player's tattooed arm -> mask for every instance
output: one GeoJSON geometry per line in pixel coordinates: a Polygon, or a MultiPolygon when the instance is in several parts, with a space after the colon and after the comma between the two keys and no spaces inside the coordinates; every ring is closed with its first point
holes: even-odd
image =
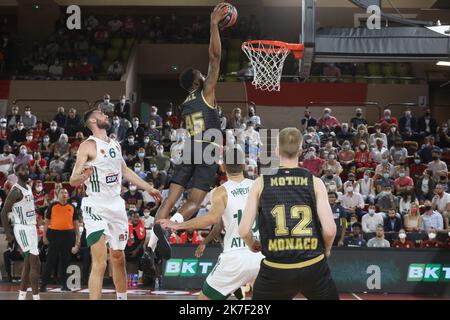
{"type": "Polygon", "coordinates": [[[261,191],[262,191],[263,183],[262,177],[259,177],[255,182],[250,190],[246,205],[243,214],[241,221],[239,225],[239,235],[245,242],[249,248],[253,248],[255,244],[256,240],[254,238],[251,230],[256,218],[257,213],[259,204],[259,199],[261,191]]]}
{"type": "Polygon", "coordinates": [[[204,96],[209,105],[215,105],[215,88],[219,77],[221,56],[221,42],[219,29],[218,24],[226,15],[223,4],[219,4],[214,10],[211,15],[210,37],[209,54],[209,63],[208,74],[205,81],[203,91],[204,96]]]}
{"type": "Polygon", "coordinates": [[[13,239],[12,229],[11,224],[8,217],[8,213],[12,211],[12,206],[17,202],[21,200],[22,200],[23,196],[20,190],[16,188],[13,188],[8,194],[7,199],[6,197],[5,203],[1,212],[2,225],[4,228],[5,233],[7,242],[10,243],[13,239]]]}
{"type": "Polygon", "coordinates": [[[76,161],[70,179],[70,185],[73,187],[77,187],[82,184],[86,180],[93,174],[93,168],[88,164],[89,158],[94,159],[96,155],[95,147],[94,142],[88,140],[80,144],[77,155],[76,161]]]}

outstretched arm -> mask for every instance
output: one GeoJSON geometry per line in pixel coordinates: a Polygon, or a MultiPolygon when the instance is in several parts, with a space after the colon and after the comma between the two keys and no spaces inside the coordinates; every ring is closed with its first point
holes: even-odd
{"type": "Polygon", "coordinates": [[[219,223],[226,206],[227,200],[227,193],[224,187],[219,187],[212,192],[211,201],[211,208],[207,214],[181,223],[176,223],[167,219],[159,221],[164,228],[169,228],[177,230],[196,230],[204,228],[211,225],[219,223]]]}
{"type": "Polygon", "coordinates": [[[12,208],[13,204],[21,200],[23,196],[21,192],[17,188],[13,188],[9,193],[5,201],[5,203],[1,212],[2,225],[4,228],[5,233],[7,242],[11,242],[13,238],[12,236],[12,232],[11,223],[8,218],[8,213],[12,211],[12,208]]]}
{"type": "Polygon", "coordinates": [[[134,171],[127,167],[126,163],[122,159],[122,174],[125,179],[135,185],[139,188],[144,190],[148,192],[151,196],[155,198],[156,201],[161,201],[161,195],[159,191],[140,178],[134,171]]]}
{"type": "Polygon", "coordinates": [[[226,15],[223,4],[218,4],[215,8],[211,15],[210,37],[209,56],[209,63],[208,74],[205,81],[203,91],[204,98],[212,107],[215,103],[215,89],[218,79],[220,70],[221,52],[221,42],[219,29],[218,24],[226,15]]]}

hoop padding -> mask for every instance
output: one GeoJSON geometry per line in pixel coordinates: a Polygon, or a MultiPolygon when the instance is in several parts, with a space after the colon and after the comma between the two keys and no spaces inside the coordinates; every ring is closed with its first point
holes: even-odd
{"type": "Polygon", "coordinates": [[[242,49],[245,53],[250,61],[254,76],[252,83],[255,87],[257,89],[268,91],[280,91],[280,84],[284,62],[286,58],[292,51],[296,59],[300,59],[303,51],[303,45],[297,44],[290,44],[278,41],[271,41],[255,40],[242,43],[242,49]]]}

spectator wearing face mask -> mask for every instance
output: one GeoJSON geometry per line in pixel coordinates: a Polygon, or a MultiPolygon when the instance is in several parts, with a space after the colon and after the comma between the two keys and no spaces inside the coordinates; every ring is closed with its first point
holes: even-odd
{"type": "Polygon", "coordinates": [[[125,248],[125,257],[127,262],[134,262],[138,264],[138,278],[142,278],[143,273],[140,264],[140,258],[143,253],[144,244],[146,240],[146,230],[144,222],[140,217],[137,211],[132,210],[129,215],[128,230],[129,237],[128,238],[127,245],[125,248]]]}
{"type": "Polygon", "coordinates": [[[248,163],[246,167],[246,170],[244,171],[245,175],[248,179],[255,180],[258,178],[258,170],[257,166],[254,161],[249,161],[252,159],[247,159],[246,162],[248,163]]]}
{"type": "Polygon", "coordinates": [[[405,229],[400,229],[399,233],[398,234],[398,240],[395,240],[392,245],[393,248],[403,248],[410,249],[415,247],[413,243],[409,240],[407,240],[407,235],[405,229]]]}
{"type": "Polygon", "coordinates": [[[405,168],[400,168],[399,173],[399,177],[394,180],[395,191],[397,195],[398,195],[404,192],[410,192],[414,190],[414,182],[412,178],[408,176],[407,176],[405,168]]]}
{"type": "Polygon", "coordinates": [[[147,180],[152,182],[155,188],[161,191],[165,189],[165,187],[167,175],[164,173],[159,172],[157,167],[155,163],[150,166],[150,174],[147,178],[147,180]]]}
{"type": "Polygon", "coordinates": [[[155,219],[152,215],[151,217],[151,206],[148,205],[144,207],[143,211],[143,215],[142,220],[143,220],[146,231],[146,241],[145,245],[147,244],[154,224],[155,219]]]}
{"type": "Polygon", "coordinates": [[[54,143],[58,141],[62,132],[62,131],[58,126],[56,121],[52,121],[50,124],[50,126],[47,130],[47,135],[48,135],[50,139],[49,142],[53,144],[54,143]]]}
{"type": "Polygon", "coordinates": [[[415,154],[414,158],[414,162],[410,165],[409,169],[410,173],[410,177],[416,182],[422,176],[424,171],[427,169],[427,165],[426,165],[422,163],[419,155],[415,154]]]}
{"type": "Polygon", "coordinates": [[[33,153],[37,151],[38,149],[38,142],[35,140],[34,139],[32,130],[28,130],[26,134],[26,142],[22,144],[25,145],[29,151],[33,153]]]}
{"type": "Polygon", "coordinates": [[[359,192],[362,196],[365,203],[369,203],[370,204],[374,203],[375,199],[375,182],[373,178],[371,178],[371,171],[367,169],[364,173],[363,178],[362,178],[357,181],[356,188],[357,192],[359,192]]]}
{"type": "Polygon", "coordinates": [[[384,112],[383,116],[379,121],[380,124],[384,132],[387,133],[389,129],[390,125],[394,124],[394,125],[398,126],[398,120],[394,117],[391,114],[391,110],[389,109],[385,109],[384,112]]]}
{"type": "Polygon", "coordinates": [[[353,139],[353,145],[355,146],[359,146],[363,141],[366,145],[370,139],[369,132],[368,134],[366,125],[360,124],[357,129],[353,139]]]}
{"type": "Polygon", "coordinates": [[[418,199],[420,203],[422,203],[426,200],[432,200],[433,196],[434,196],[433,191],[435,188],[435,183],[433,179],[432,178],[432,171],[427,169],[423,173],[421,177],[417,180],[415,187],[415,192],[418,199]]]}
{"type": "Polygon", "coordinates": [[[433,174],[432,177],[436,183],[438,183],[441,175],[447,175],[448,170],[447,165],[445,162],[440,160],[441,155],[441,151],[439,149],[435,149],[432,153],[432,161],[428,163],[428,170],[431,170],[433,174]]]}
{"type": "Polygon", "coordinates": [[[141,192],[137,190],[137,186],[130,183],[128,187],[128,191],[125,192],[122,196],[125,201],[125,204],[127,211],[131,210],[135,210],[140,213],[143,206],[143,197],[141,192]]]}
{"type": "Polygon", "coordinates": [[[132,120],[132,127],[128,128],[127,132],[126,130],[126,135],[129,139],[130,135],[133,135],[135,142],[140,144],[143,143],[144,134],[144,130],[140,125],[139,118],[135,117],[132,120]]]}
{"type": "Polygon", "coordinates": [[[332,130],[338,126],[340,126],[339,122],[335,117],[331,115],[331,109],[329,108],[325,108],[323,114],[323,115],[318,121],[317,125],[318,129],[324,131],[328,131],[332,130]]]}
{"type": "Polygon", "coordinates": [[[362,217],[361,221],[362,229],[364,233],[372,233],[376,232],[376,229],[378,225],[383,225],[384,222],[384,218],[382,213],[378,212],[376,212],[376,208],[374,204],[370,204],[368,209],[368,213],[367,213],[362,217]]]}
{"type": "Polygon", "coordinates": [[[376,146],[372,148],[371,154],[371,158],[374,162],[379,163],[384,163],[389,162],[390,157],[388,149],[384,146],[383,147],[383,143],[382,139],[378,138],[376,141],[376,146]]]}
{"type": "Polygon", "coordinates": [[[363,210],[365,206],[364,201],[361,195],[361,194],[354,192],[354,186],[352,185],[347,187],[345,190],[345,194],[343,196],[341,200],[341,204],[350,214],[355,215],[357,216],[358,220],[359,222],[365,213],[363,210]]]}
{"type": "Polygon", "coordinates": [[[340,130],[339,129],[336,136],[337,138],[338,144],[342,144],[346,142],[344,141],[352,141],[354,136],[353,132],[350,129],[348,123],[342,123],[340,130]]]}
{"type": "Polygon", "coordinates": [[[0,156],[0,172],[1,172],[6,176],[13,172],[13,164],[14,166],[16,156],[12,153],[12,147],[7,144],[3,146],[3,152],[0,156]]]}
{"type": "Polygon", "coordinates": [[[36,126],[36,127],[33,131],[33,139],[37,141],[37,142],[42,140],[46,133],[44,129],[43,131],[43,125],[41,121],[37,121],[36,126]]]}
{"type": "Polygon", "coordinates": [[[138,142],[135,139],[135,137],[133,133],[129,133],[127,136],[127,139],[123,141],[122,146],[122,150],[125,156],[135,155],[140,146],[138,142]]]}
{"type": "Polygon", "coordinates": [[[39,179],[40,180],[44,180],[47,172],[47,161],[40,156],[42,155],[38,152],[34,152],[34,159],[30,160],[30,178],[33,180],[39,179]]]}
{"type": "Polygon", "coordinates": [[[390,245],[389,241],[386,240],[384,236],[384,228],[382,224],[381,224],[377,226],[376,231],[376,235],[375,237],[370,239],[367,243],[367,247],[378,248],[388,248],[391,246],[390,245]]]}
{"type": "Polygon", "coordinates": [[[163,121],[162,117],[158,114],[158,109],[156,106],[152,106],[150,112],[149,120],[148,124],[149,123],[148,127],[150,128],[150,122],[153,121],[155,122],[155,128],[159,130],[161,130],[162,129],[163,121]]]}
{"type": "Polygon", "coordinates": [[[314,148],[310,147],[304,157],[303,164],[303,168],[308,169],[311,173],[317,177],[320,177],[325,161],[322,159],[316,156],[316,151],[314,148]]]}
{"type": "Polygon", "coordinates": [[[375,175],[380,176],[381,176],[386,172],[388,172],[390,177],[394,177],[395,175],[395,166],[393,165],[389,162],[390,156],[388,152],[386,151],[385,153],[381,155],[381,159],[380,163],[376,166],[375,171],[375,175]]]}
{"type": "Polygon", "coordinates": [[[444,191],[444,187],[441,183],[437,183],[434,191],[435,195],[432,200],[432,208],[442,214],[444,218],[449,219],[448,215],[450,212],[450,194],[444,191]]]}
{"type": "Polygon", "coordinates": [[[360,173],[373,168],[376,167],[376,162],[375,164],[372,160],[370,151],[368,150],[368,146],[366,142],[362,140],[359,144],[355,156],[355,160],[357,171],[358,172],[360,173]]]}
{"type": "MultiPolygon", "coordinates": [[[[219,105],[217,110],[220,121],[220,125],[222,133],[224,133],[227,127],[227,118],[223,113],[222,109],[219,105]]],[[[179,128],[179,126],[176,127],[179,128]]]]}
{"type": "Polygon", "coordinates": [[[350,122],[353,130],[356,131],[357,131],[361,124],[365,126],[368,124],[367,120],[363,117],[362,110],[361,108],[357,108],[356,111],[356,116],[351,119],[350,122]]]}
{"type": "Polygon", "coordinates": [[[261,120],[259,116],[257,115],[256,114],[255,108],[254,106],[250,106],[248,110],[248,115],[247,122],[252,122],[254,126],[255,130],[259,130],[261,127],[261,120]]]}
{"type": "Polygon", "coordinates": [[[145,180],[147,176],[147,173],[144,171],[142,166],[141,163],[137,162],[134,165],[134,171],[141,179],[145,180]]]}
{"type": "Polygon", "coordinates": [[[126,136],[127,130],[127,129],[121,122],[119,116],[115,115],[113,118],[112,124],[108,132],[109,136],[110,134],[114,134],[116,138],[115,139],[120,143],[122,143],[126,136]]]}
{"type": "Polygon", "coordinates": [[[170,167],[170,158],[165,155],[164,154],[164,149],[162,145],[160,145],[156,147],[156,156],[150,158],[150,164],[152,165],[156,165],[158,171],[163,174],[167,174],[168,171],[170,167]]]}
{"type": "Polygon", "coordinates": [[[396,207],[396,198],[392,193],[392,189],[390,185],[385,185],[382,191],[376,195],[375,200],[375,202],[379,209],[385,212],[386,212],[390,209],[388,208],[392,208],[396,207]]]}
{"type": "MultiPolygon", "coordinates": [[[[321,140],[319,135],[316,131],[315,127],[308,127],[306,130],[307,134],[309,134],[310,135],[312,140],[311,143],[314,145],[318,145],[320,148],[321,142],[321,140]]],[[[318,150],[317,148],[316,151],[318,150]]]]}
{"type": "Polygon", "coordinates": [[[440,231],[444,229],[443,219],[442,215],[438,212],[434,210],[433,210],[431,201],[427,200],[424,203],[424,212],[421,217],[421,224],[420,229],[426,231],[432,228],[437,229],[435,230],[440,231]]]}
{"type": "Polygon", "coordinates": [[[366,241],[363,239],[362,234],[362,227],[361,223],[357,222],[353,223],[351,227],[352,231],[352,234],[344,239],[344,246],[347,247],[366,247],[366,241]]]}
{"type": "Polygon", "coordinates": [[[45,211],[48,206],[48,195],[44,188],[41,180],[35,180],[33,184],[32,192],[33,192],[34,203],[36,208],[37,213],[43,216],[44,216],[45,211]]]}
{"type": "Polygon", "coordinates": [[[140,171],[141,171],[146,174],[150,171],[150,160],[146,156],[145,148],[141,147],[137,150],[137,156],[133,164],[134,167],[136,164],[140,164],[140,171]]]}
{"type": "Polygon", "coordinates": [[[161,141],[161,131],[158,129],[157,128],[156,121],[152,120],[150,120],[148,130],[144,133],[151,139],[149,140],[157,141],[161,141]]]}
{"type": "Polygon", "coordinates": [[[31,129],[35,128],[37,120],[37,117],[31,113],[31,107],[27,106],[26,108],[25,106],[25,113],[23,117],[22,116],[22,121],[26,129],[31,129]]]}
{"type": "Polygon", "coordinates": [[[350,186],[354,187],[354,192],[359,193],[359,187],[356,182],[355,173],[353,172],[349,172],[347,176],[347,180],[343,185],[344,190],[345,190],[350,186]]]}
{"type": "Polygon", "coordinates": [[[115,106],[111,102],[110,96],[109,94],[105,94],[103,98],[103,102],[99,103],[98,108],[104,113],[110,116],[111,118],[113,115],[115,106]]]}
{"type": "Polygon", "coordinates": [[[108,79],[111,81],[116,81],[120,80],[125,71],[124,68],[124,66],[117,60],[116,60],[108,67],[107,71],[108,79]]]}
{"type": "Polygon", "coordinates": [[[436,134],[437,124],[436,120],[431,116],[431,109],[427,108],[424,115],[418,119],[418,129],[419,133],[423,138],[423,136],[432,135],[436,134]]]}
{"type": "Polygon", "coordinates": [[[397,126],[393,124],[389,126],[389,130],[387,136],[388,144],[388,148],[391,148],[396,142],[397,141],[402,139],[402,138],[401,134],[400,134],[397,126]]]}
{"type": "Polygon", "coordinates": [[[63,77],[64,71],[63,67],[60,63],[58,59],[55,59],[54,63],[49,67],[49,75],[51,80],[61,80],[63,77]]]}
{"type": "Polygon", "coordinates": [[[19,107],[17,106],[12,106],[11,110],[11,114],[7,115],[7,122],[8,128],[12,129],[11,130],[17,127],[17,123],[20,122],[21,122],[22,117],[19,114],[19,107]]]}
{"type": "Polygon", "coordinates": [[[124,118],[130,121],[131,120],[130,116],[131,106],[129,102],[127,100],[125,95],[122,95],[119,101],[115,106],[114,112],[116,117],[124,118]]]}
{"type": "Polygon", "coordinates": [[[402,215],[403,215],[409,212],[410,212],[411,206],[414,204],[419,205],[419,203],[415,197],[414,192],[410,191],[400,192],[399,211],[402,215]]]}
{"type": "Polygon", "coordinates": [[[416,203],[412,203],[410,209],[407,214],[405,214],[403,218],[403,222],[405,229],[409,232],[418,232],[420,231],[420,227],[422,223],[418,205],[416,203]]]}
{"type": "Polygon", "coordinates": [[[402,227],[403,227],[402,222],[400,215],[396,213],[395,209],[391,208],[388,211],[388,215],[384,219],[384,228],[385,232],[399,232],[402,227]]]}
{"type": "Polygon", "coordinates": [[[16,129],[11,132],[9,140],[9,144],[16,147],[20,145],[21,144],[26,142],[26,138],[27,128],[26,130],[22,122],[18,121],[20,122],[17,122],[17,126],[16,129]]]}
{"type": "Polygon", "coordinates": [[[242,112],[240,108],[235,108],[234,110],[233,108],[231,120],[229,124],[229,128],[232,129],[240,129],[243,123],[245,123],[243,118],[242,120],[242,112]]]}
{"type": "Polygon", "coordinates": [[[326,169],[324,170],[324,174],[321,178],[325,185],[328,186],[328,185],[332,180],[336,186],[336,190],[334,191],[342,191],[342,181],[340,177],[338,175],[334,175],[332,171],[329,169],[326,169]]]}
{"type": "MultiPolygon", "coordinates": [[[[308,149],[314,149],[315,152],[319,151],[320,147],[320,144],[314,143],[312,137],[313,136],[309,133],[306,133],[304,137],[303,150],[308,149]]],[[[320,139],[319,140],[320,142],[320,139]]]]}
{"type": "Polygon", "coordinates": [[[410,108],[407,108],[404,113],[404,116],[399,119],[399,131],[402,136],[402,139],[407,140],[412,140],[415,134],[416,136],[418,128],[417,121],[417,119],[413,116],[410,108]]]}
{"type": "Polygon", "coordinates": [[[449,149],[450,147],[450,137],[448,129],[448,123],[444,123],[438,128],[437,137],[437,146],[442,149],[449,149]]]}
{"type": "Polygon", "coordinates": [[[430,227],[427,231],[428,235],[428,239],[421,242],[420,248],[444,248],[444,244],[436,239],[438,229],[437,231],[436,228],[430,227]]]}
{"type": "Polygon", "coordinates": [[[396,139],[394,146],[393,145],[390,149],[390,154],[395,164],[398,164],[400,159],[400,158],[404,158],[408,157],[408,153],[406,148],[403,145],[403,141],[399,139],[397,141],[396,139]]]}
{"type": "Polygon", "coordinates": [[[351,149],[351,145],[349,141],[347,139],[342,145],[342,149],[338,154],[339,161],[342,165],[344,169],[346,171],[350,169],[355,163],[354,162],[356,153],[351,149]]]}
{"type": "Polygon", "coordinates": [[[25,146],[21,146],[19,150],[19,153],[15,160],[14,166],[26,164],[27,166],[32,159],[32,155],[28,154],[27,148],[25,146]]]}

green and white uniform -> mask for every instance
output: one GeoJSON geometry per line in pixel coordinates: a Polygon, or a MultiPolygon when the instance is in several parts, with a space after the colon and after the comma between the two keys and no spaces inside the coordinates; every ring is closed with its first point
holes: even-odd
{"type": "Polygon", "coordinates": [[[36,216],[34,199],[31,187],[27,185],[26,189],[18,184],[16,184],[12,187],[20,190],[23,196],[21,200],[13,204],[11,215],[12,219],[14,236],[22,251],[26,255],[30,254],[35,255],[39,255],[38,244],[38,239],[36,225],[36,216]]]}
{"type": "MultiPolygon", "coordinates": [[[[215,300],[225,299],[232,293],[245,284],[254,282],[258,274],[261,261],[264,257],[261,253],[252,253],[246,246],[244,241],[239,237],[238,228],[247,200],[249,192],[254,180],[245,179],[239,183],[232,181],[228,181],[222,185],[227,190],[227,204],[222,217],[225,232],[223,253],[219,257],[217,263],[208,276],[203,287],[203,293],[209,298],[215,300]]],[[[253,228],[253,233],[255,237],[259,238],[258,227],[256,223],[253,228]]]]}
{"type": "Polygon", "coordinates": [[[120,196],[121,192],[122,172],[122,156],[120,144],[115,140],[111,139],[107,142],[91,136],[87,139],[96,142],[96,157],[91,163],[93,169],[93,173],[88,180],[85,181],[87,197],[83,198],[81,205],[83,217],[83,221],[85,225],[88,246],[90,246],[98,241],[104,233],[110,247],[114,250],[124,250],[128,239],[128,222],[124,200],[120,196]]]}

